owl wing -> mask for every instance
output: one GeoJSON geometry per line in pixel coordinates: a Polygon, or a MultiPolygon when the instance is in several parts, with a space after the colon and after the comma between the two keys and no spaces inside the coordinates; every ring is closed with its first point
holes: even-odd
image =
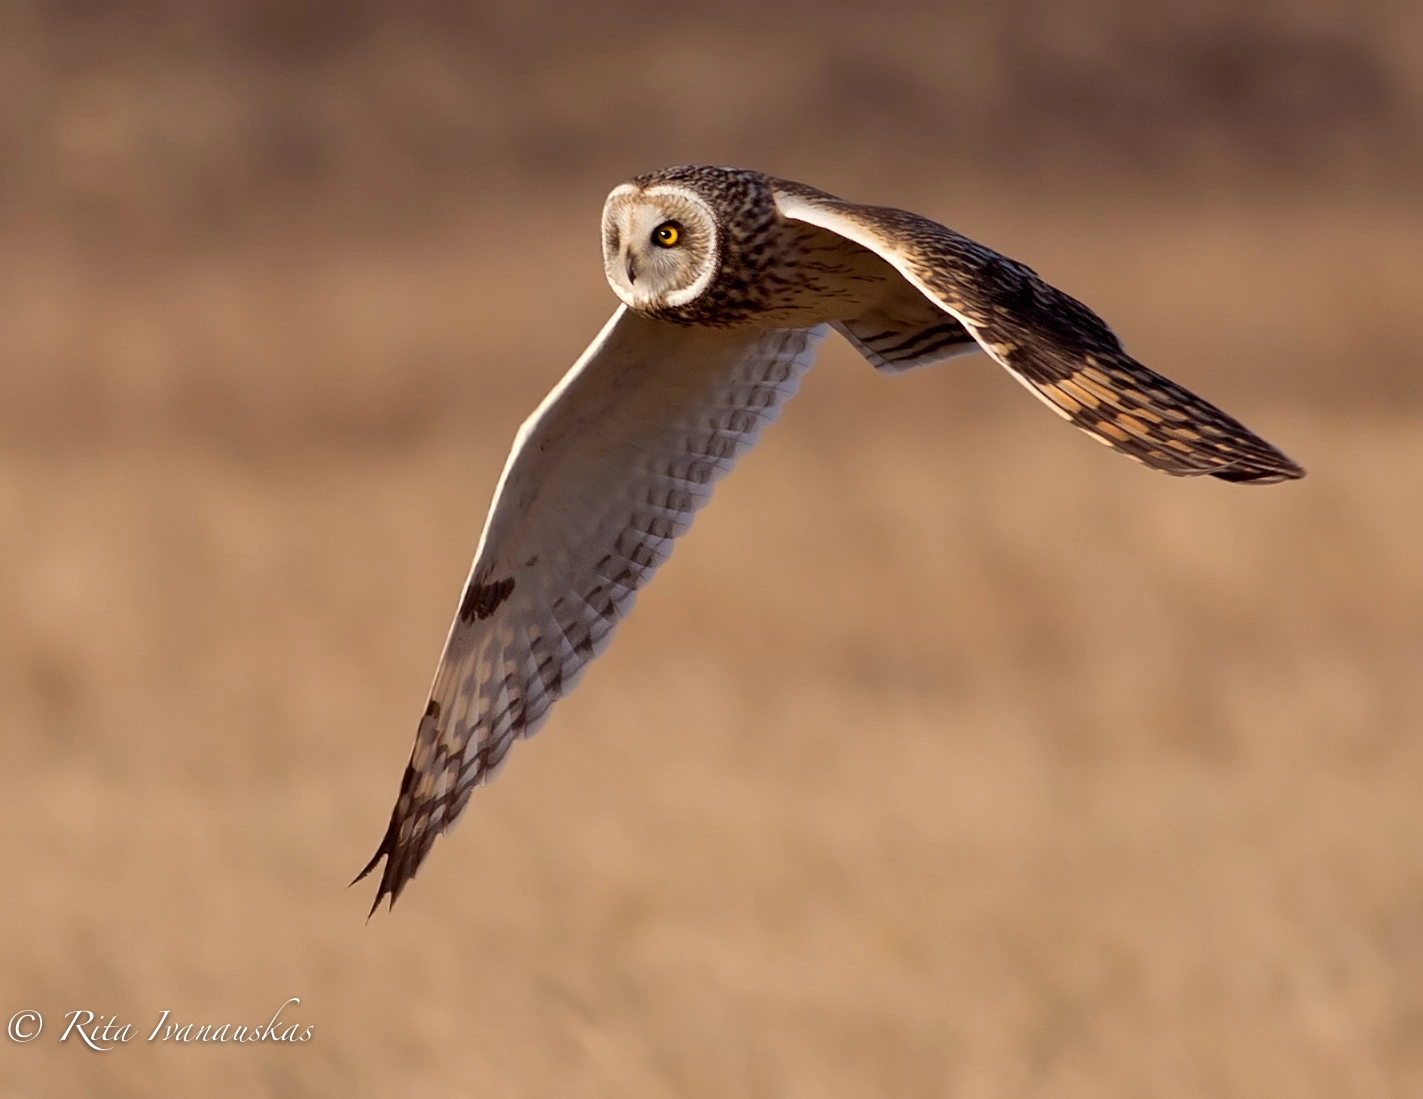
{"type": "Polygon", "coordinates": [[[605,649],[613,631],[713,489],[792,395],[828,328],[727,331],[679,326],[646,318],[621,306],[584,354],[519,430],[499,483],[457,614],[453,622],[385,836],[358,881],[386,859],[372,913],[386,895],[392,905],[440,835],[461,816],[473,788],[495,774],[514,740],[537,731],[554,702],[573,688],[589,662],[605,649]]]}
{"type": "MultiPolygon", "coordinates": [[[[1033,270],[921,216],[891,208],[856,205],[798,183],[775,181],[775,199],[782,215],[835,233],[879,256],[976,340],[978,345],[1048,406],[1103,443],[1155,469],[1181,476],[1207,474],[1229,481],[1265,483],[1301,477],[1304,471],[1284,454],[1213,405],[1132,359],[1107,325],[1086,306],[1042,280],[1033,270]]],[[[919,365],[923,346],[942,358],[962,348],[953,325],[921,322],[919,329],[882,333],[878,356],[866,356],[883,370],[898,355],[909,357],[897,369],[919,365]]],[[[862,331],[854,341],[859,347],[869,342],[862,331]]]]}

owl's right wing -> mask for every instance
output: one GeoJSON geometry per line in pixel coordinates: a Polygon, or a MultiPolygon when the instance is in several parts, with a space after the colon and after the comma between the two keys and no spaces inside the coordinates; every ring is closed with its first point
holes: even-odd
{"type": "Polygon", "coordinates": [[[976,344],[1049,407],[1104,444],[1148,466],[1179,477],[1205,474],[1229,481],[1264,483],[1302,477],[1304,471],[1282,452],[1212,404],[1133,359],[1110,328],[1088,307],[1040,278],[1033,270],[926,218],[902,210],[851,203],[802,184],[774,180],[775,202],[782,216],[827,230],[885,260],[905,281],[904,294],[891,297],[905,321],[870,316],[837,325],[880,369],[901,370],[949,357],[976,344]],[[911,287],[936,308],[926,315],[903,302],[911,287]]]}
{"type": "Polygon", "coordinates": [[[631,611],[636,593],[668,556],[717,481],[757,439],[795,390],[828,328],[730,331],[676,325],[643,317],[621,305],[591,346],[521,428],[499,483],[457,615],[452,625],[385,836],[358,881],[386,859],[375,902],[398,896],[440,834],[452,826],[464,809],[473,788],[496,773],[513,741],[537,731],[553,703],[573,688],[589,662],[606,648],[616,624],[631,611]]]}

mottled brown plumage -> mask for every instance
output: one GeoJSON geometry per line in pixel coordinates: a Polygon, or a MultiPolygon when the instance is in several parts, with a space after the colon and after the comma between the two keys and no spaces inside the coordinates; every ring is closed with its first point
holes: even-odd
{"type": "Polygon", "coordinates": [[[779,181],[774,185],[783,209],[837,231],[855,234],[850,239],[883,255],[932,300],[950,313],[994,359],[1059,413],[1103,443],[1151,467],[1176,475],[1208,474],[1230,481],[1270,482],[1301,477],[1304,471],[1285,455],[1213,405],[1130,358],[1108,326],[1090,308],[1042,280],[1035,271],[923,217],[895,209],[854,205],[801,184],[779,181]]]}
{"type": "Polygon", "coordinates": [[[385,835],[359,880],[385,861],[374,906],[398,897],[438,837],[460,817],[474,788],[497,772],[514,740],[537,731],[555,701],[573,688],[719,480],[777,416],[813,360],[815,345],[833,326],[884,373],[901,372],[981,348],[1057,412],[1100,441],[1155,469],[1177,475],[1207,474],[1229,481],[1267,482],[1300,477],[1300,467],[1219,409],[1133,360],[1097,314],[1022,265],[921,216],[895,209],[855,205],[806,186],[735,168],[678,167],[638,177],[610,193],[603,218],[604,269],[622,305],[581,358],[519,431],[489,514],[385,835]]]}

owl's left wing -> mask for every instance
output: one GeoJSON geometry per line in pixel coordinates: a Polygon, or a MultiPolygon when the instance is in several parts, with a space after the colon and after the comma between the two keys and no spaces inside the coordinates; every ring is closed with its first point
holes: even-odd
{"type": "Polygon", "coordinates": [[[711,491],[795,391],[828,328],[729,330],[673,325],[620,308],[576,364],[520,429],[500,481],[384,837],[358,881],[386,859],[372,913],[386,895],[393,904],[434,843],[461,816],[473,788],[496,773],[514,740],[536,732],[555,701],[572,690],[589,662],[604,650],[617,623],[631,611],[636,593],[662,564],[711,491]]]}
{"type": "Polygon", "coordinates": [[[918,360],[886,365],[882,358],[920,355],[925,347],[940,358],[962,350],[960,325],[989,355],[1048,406],[1099,441],[1148,466],[1179,477],[1206,474],[1230,481],[1265,483],[1302,477],[1304,471],[1283,453],[1218,408],[1130,357],[1109,327],[1087,306],[1042,280],[1033,270],[926,218],[897,209],[853,204],[801,184],[778,180],[773,183],[776,203],[782,216],[833,232],[885,260],[916,290],[955,321],[882,336],[884,351],[878,356],[854,340],[874,365],[914,366],[918,360]]]}

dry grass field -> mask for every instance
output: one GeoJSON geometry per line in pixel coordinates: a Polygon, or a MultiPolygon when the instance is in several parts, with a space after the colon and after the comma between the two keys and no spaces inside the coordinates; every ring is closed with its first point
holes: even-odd
{"type": "MultiPolygon", "coordinates": [[[[1423,199],[1388,153],[1421,102],[1404,65],[1418,19],[1379,5],[1344,55],[1385,59],[1356,84],[1377,127],[1338,125],[1336,159],[1301,183],[1289,128],[1261,164],[1253,133],[1191,122],[1216,157],[1187,185],[1171,160],[1140,159],[1130,116],[1092,132],[1119,155],[1110,171],[1036,149],[1032,92],[1015,155],[976,170],[941,152],[880,167],[853,138],[874,129],[873,113],[844,115],[846,155],[776,142],[775,110],[745,134],[701,100],[685,106],[694,134],[555,163],[616,129],[578,91],[626,70],[616,52],[582,68],[566,59],[583,25],[560,29],[537,76],[552,123],[520,121],[521,145],[444,85],[428,43],[379,13],[328,43],[318,15],[292,29],[256,19],[247,55],[217,57],[188,24],[55,17],[38,4],[8,25],[14,95],[0,113],[0,192],[0,848],[9,888],[0,915],[0,1017],[36,1008],[47,1026],[33,1044],[0,1041],[0,1099],[47,1097],[806,1097],[1244,1097],[1402,1099],[1423,1090],[1423,199]],[[1053,417],[983,357],[885,379],[833,340],[782,421],[727,482],[587,679],[472,805],[395,908],[364,921],[372,883],[345,888],[378,842],[486,506],[513,431],[614,306],[598,265],[595,219],[608,186],[644,167],[695,156],[698,133],[715,159],[752,163],[870,200],[914,206],[1012,254],[1099,309],[1142,360],[1217,401],[1307,466],[1303,483],[1263,488],[1167,479],[1110,454],[1053,417]],[[330,92],[291,109],[336,147],[367,101],[341,92],[371,55],[426,74],[500,167],[469,171],[372,138],[370,159],[278,179],[247,140],[185,142],[184,118],[233,124],[235,105],[279,100],[299,72],[330,92]],[[144,1042],[164,1009],[172,1022],[261,1024],[291,996],[285,1018],[314,1028],[299,1046],[144,1042]],[[66,1012],[83,1009],[132,1023],[135,1040],[104,1054],[59,1041],[66,1012]],[[146,34],[172,65],[142,75],[146,34]],[[159,118],[151,147],[132,127],[159,118]]],[[[997,24],[964,14],[889,28],[921,51],[926,28],[992,40],[997,24]]],[[[851,43],[799,43],[790,74],[835,72],[851,43]]],[[[1320,14],[1302,2],[1260,9],[1259,27],[1316,27],[1320,14]]],[[[477,35],[447,32],[441,47],[478,54],[477,35]]],[[[690,69],[714,84],[714,49],[690,69]]],[[[997,126],[981,109],[964,132],[997,126]]]]}

